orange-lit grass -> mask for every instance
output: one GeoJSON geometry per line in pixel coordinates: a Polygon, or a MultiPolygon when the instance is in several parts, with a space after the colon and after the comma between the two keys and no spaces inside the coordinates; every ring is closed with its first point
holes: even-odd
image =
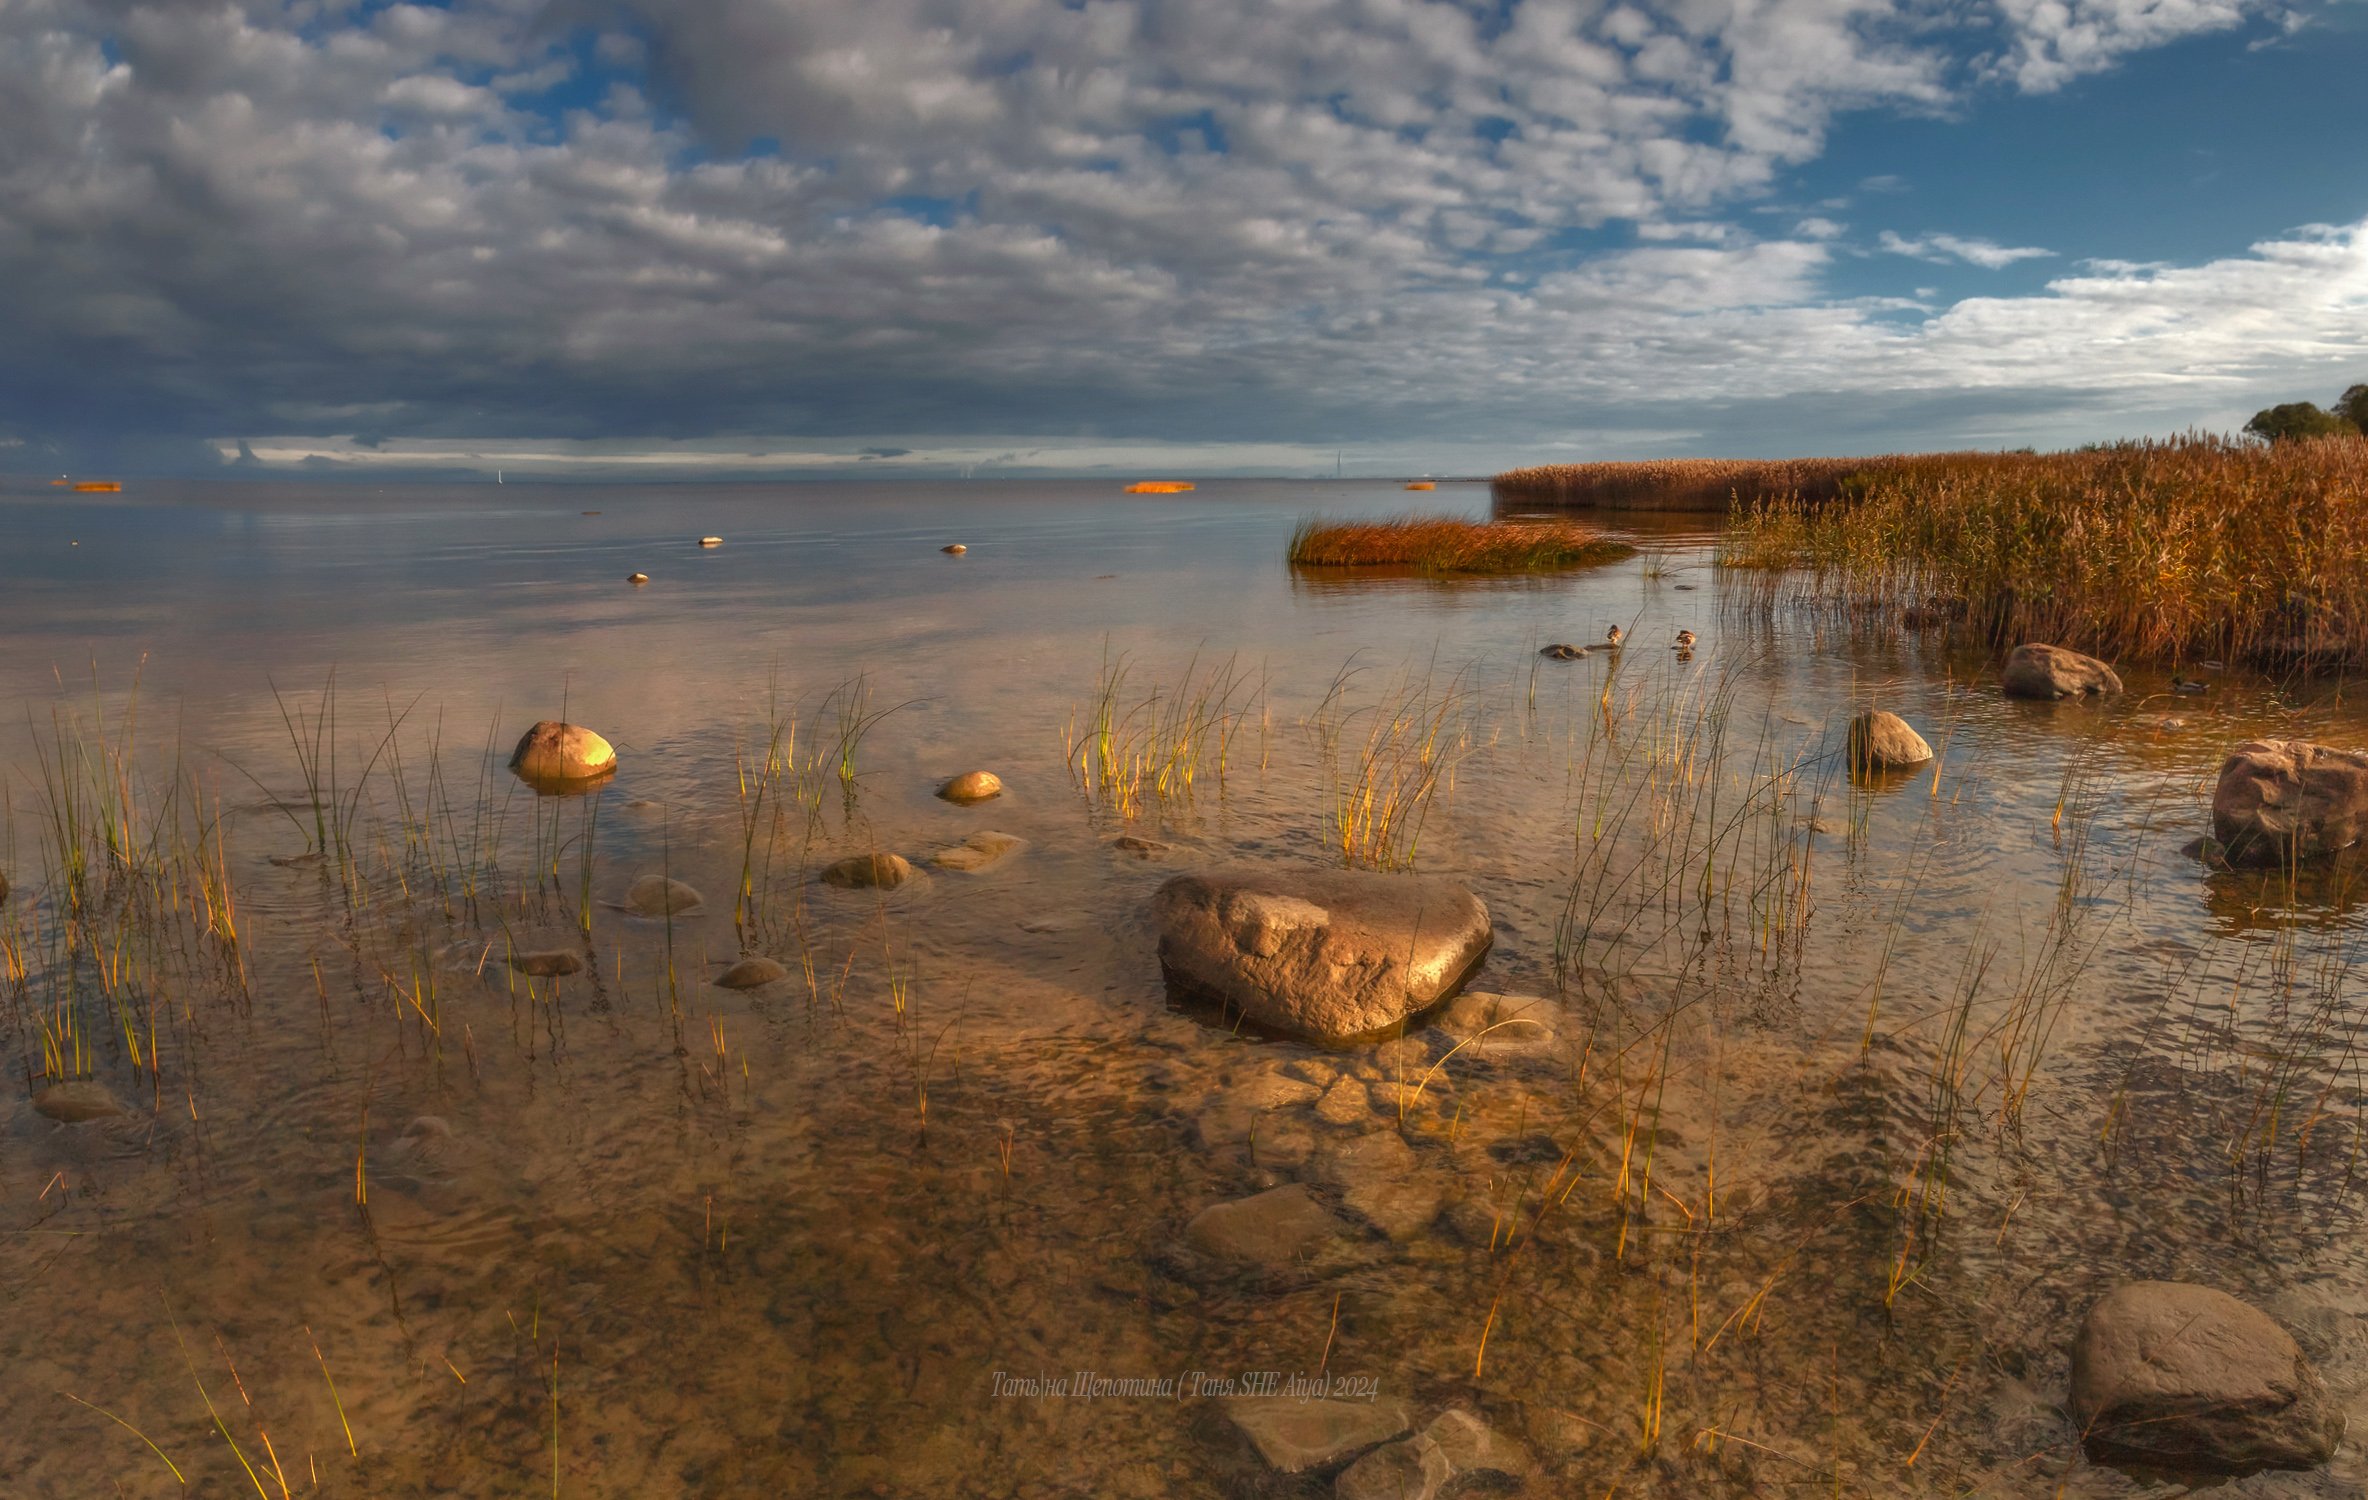
{"type": "Polygon", "coordinates": [[[1491,485],[1498,499],[1524,504],[1688,511],[1726,511],[1729,507],[1787,495],[1814,503],[1836,498],[1850,477],[1886,467],[1897,459],[1860,457],[1762,460],[1681,459],[1554,465],[1511,470],[1496,476],[1491,485]]]}
{"type": "Polygon", "coordinates": [[[1451,517],[1409,516],[1371,521],[1304,520],[1294,531],[1287,558],[1298,567],[1402,566],[1440,573],[1502,574],[1540,571],[1613,562],[1636,554],[1634,546],[1606,539],[1591,526],[1569,521],[1521,522],[1480,522],[1451,517]]]}
{"type": "Polygon", "coordinates": [[[1127,486],[1125,492],[1132,494],[1166,494],[1187,492],[1196,489],[1195,483],[1183,481],[1140,481],[1127,486]]]}
{"type": "Polygon", "coordinates": [[[2368,439],[2342,437],[2270,445],[2197,436],[2048,454],[1935,455],[1893,460],[1853,482],[1838,505],[1777,498],[1739,509],[1719,554],[1727,566],[1810,570],[1814,592],[1962,617],[1976,636],[1998,644],[2045,640],[2116,660],[2368,663],[2368,439]]]}

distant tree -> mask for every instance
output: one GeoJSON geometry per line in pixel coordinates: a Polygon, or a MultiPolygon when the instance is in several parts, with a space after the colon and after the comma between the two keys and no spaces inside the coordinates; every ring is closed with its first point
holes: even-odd
{"type": "MultiPolygon", "coordinates": [[[[2280,405],[2258,411],[2246,424],[2245,431],[2270,443],[2360,432],[2360,428],[2344,416],[2322,410],[2313,403],[2299,402],[2280,405]]],[[[2368,388],[2354,387],[2366,396],[2368,388]]]]}
{"type": "Polygon", "coordinates": [[[2364,433],[2368,433],[2368,383],[2355,383],[2345,390],[2335,405],[2334,414],[2349,422],[2364,433]]]}

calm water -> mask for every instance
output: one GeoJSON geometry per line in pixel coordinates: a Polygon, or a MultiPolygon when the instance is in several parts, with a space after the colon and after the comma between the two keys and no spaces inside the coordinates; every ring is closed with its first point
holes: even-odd
{"type": "MultiPolygon", "coordinates": [[[[346,1494],[1321,1494],[1329,1479],[1269,1473],[1211,1400],[1000,1395],[997,1378],[1328,1372],[1430,1411],[1461,1404],[1539,1450],[1529,1494],[2138,1494],[2168,1482],[2082,1462],[2057,1407],[2078,1315],[2115,1280],[2162,1275],[2226,1286],[2281,1316],[2356,1411],[2368,1375],[2354,911],[2340,886],[2209,875],[2183,857],[2228,744],[2261,732],[2368,741],[2340,686],[2214,677],[2202,696],[2141,672],[2103,709],[2006,703],[1983,654],[1719,574],[1699,526],[1638,532],[1639,559],[1553,580],[1295,579],[1280,559],[1301,516],[1406,510],[1396,486],[1242,483],[1136,498],[1107,483],[326,489],[142,486],[119,498],[0,492],[7,1035],[21,1063],[0,1120],[0,1493],[178,1492],[346,1494]],[[1206,861],[1325,864],[1368,768],[1421,819],[1385,856],[1464,879],[1490,906],[1498,942],[1478,987],[1549,997],[1557,1041],[1525,1057],[1446,1049],[1434,1031],[1346,1055],[1249,1037],[1166,1001],[1141,909],[1162,878],[1206,861]],[[1344,1146],[1394,1136],[1395,1237],[1343,1211],[1344,1232],[1307,1265],[1233,1276],[1177,1249],[1200,1208],[1299,1178],[1334,1203],[1344,1146]],[[624,768],[596,797],[536,800],[499,770],[525,724],[564,713],[616,742],[624,768]],[[1102,698],[1140,751],[1181,716],[1211,723],[1190,786],[1108,787],[1069,754],[1102,698]],[[1834,765],[1847,716],[1871,702],[1905,713],[1943,752],[1937,769],[1856,787],[1834,765]],[[928,857],[988,829],[1028,843],[985,871],[936,870],[892,893],[837,891],[811,876],[850,852],[928,857]],[[48,1074],[89,1074],[126,1113],[62,1126],[31,1107],[48,1074]],[[663,869],[705,893],[702,913],[656,923],[616,905],[636,877],[663,869]],[[780,958],[791,978],[747,993],[706,982],[743,951],[780,958]],[[1001,774],[1006,796],[965,810],[930,794],[975,766],[1001,774]],[[588,972],[530,981],[507,955],[563,947],[588,972]],[[1539,645],[1596,640],[1618,621],[1626,650],[1543,663],[1539,645]]],[[[2349,1447],[2328,1471],[2234,1481],[2230,1494],[2357,1495],[2368,1468],[2349,1447]]],[[[1418,504],[1485,514],[1484,489],[1447,486],[1418,504]]]]}

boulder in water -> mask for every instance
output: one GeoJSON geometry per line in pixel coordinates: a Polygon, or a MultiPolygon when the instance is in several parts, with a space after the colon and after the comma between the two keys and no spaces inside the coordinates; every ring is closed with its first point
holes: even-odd
{"type": "Polygon", "coordinates": [[[2123,683],[2105,662],[2067,649],[2037,642],[2017,646],[2010,654],[2001,673],[2001,686],[2008,696],[2038,699],[2057,699],[2098,694],[2117,694],[2123,690],[2123,683]]]}
{"type": "Polygon", "coordinates": [[[2368,832],[2368,752],[2335,749],[2300,740],[2258,740],[2240,744],[2223,764],[2213,797],[2213,831],[2224,859],[2231,865],[2257,867],[2310,861],[2355,847],[2368,832]]]}
{"type": "Polygon", "coordinates": [[[629,889],[624,903],[627,909],[640,916],[654,918],[696,914],[704,903],[700,893],[686,883],[657,874],[650,874],[637,879],[629,889]]]}
{"type": "Polygon", "coordinates": [[[846,857],[823,868],[819,878],[826,884],[845,889],[873,888],[893,890],[911,879],[916,872],[910,862],[892,852],[846,857]]]}
{"type": "Polygon", "coordinates": [[[566,791],[583,787],[611,776],[617,768],[617,755],[611,744],[600,735],[584,727],[560,721],[538,721],[521,738],[509,762],[510,770],[539,791],[566,791]]]}
{"type": "Polygon", "coordinates": [[[1852,770],[1861,774],[1906,768],[1929,762],[1934,754],[1930,745],[1905,719],[1889,711],[1873,710],[1860,714],[1851,721],[1848,733],[1848,761],[1852,770]]]}
{"type": "Polygon", "coordinates": [[[2345,1416],[2290,1335],[2267,1314],[2216,1289],[2185,1283],[2142,1281],[2118,1286],[2091,1308],[2073,1347],[2069,1408],[2092,1454],[2165,1466],[2231,1472],[2315,1467],[2330,1458],[2345,1429],[2345,1416]]]}
{"type": "Polygon", "coordinates": [[[104,1085],[95,1080],[83,1079],[53,1083],[36,1091],[32,1100],[35,1111],[50,1119],[69,1124],[125,1115],[127,1111],[119,1099],[104,1085]]]}
{"type": "Polygon", "coordinates": [[[957,804],[968,805],[997,797],[1002,793],[1003,785],[996,773],[983,770],[975,770],[954,777],[942,785],[937,794],[940,798],[957,804]]]}
{"type": "Polygon", "coordinates": [[[564,950],[543,950],[513,953],[508,961],[513,969],[530,977],[560,977],[580,973],[583,967],[582,961],[576,953],[564,950]]]}
{"type": "Polygon", "coordinates": [[[741,959],[731,965],[713,981],[716,986],[735,990],[751,990],[788,978],[788,970],[776,960],[760,956],[750,956],[741,959]]]}
{"type": "Polygon", "coordinates": [[[1162,886],[1152,902],[1163,971],[1172,988],[1222,1001],[1261,1026],[1312,1041],[1335,1044],[1373,1038],[1452,995],[1480,965],[1493,941],[1486,907],[1466,889],[1446,878],[1390,875],[1364,871],[1237,868],[1175,877],[1162,886]]]}

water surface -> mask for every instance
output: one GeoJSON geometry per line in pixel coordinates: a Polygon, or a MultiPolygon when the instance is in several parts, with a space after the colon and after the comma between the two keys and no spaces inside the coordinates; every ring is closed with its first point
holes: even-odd
{"type": "MultiPolygon", "coordinates": [[[[1269,1473],[1209,1399],[1016,1395],[1018,1379],[1316,1373],[1364,1379],[1423,1414],[1460,1404],[1540,1449],[1527,1493],[2134,1494],[2167,1481],[2085,1463],[2058,1409],[2079,1313],[2134,1275],[2210,1281],[2276,1312],[2351,1405],[2367,1380],[2352,957],[2360,925],[2345,883],[2211,875],[2183,856],[2228,745],[2261,732],[2368,740],[2341,686],[2214,675],[2201,696],[2140,670],[2109,706],[2008,703],[1984,651],[1719,573],[1702,521],[1616,517],[1638,558],[1547,580],[1295,577],[1280,558],[1301,516],[1403,511],[1397,486],[1235,482],[1166,497],[1071,482],[757,486],[137,486],[117,497],[0,492],[0,768],[7,772],[6,1022],[19,1076],[0,1112],[1,1488],[14,1496],[179,1490],[138,1429],[203,1492],[378,1494],[1325,1494],[1329,1479],[1269,1473]],[[1142,907],[1164,877],[1208,862],[1331,863],[1372,784],[1433,791],[1375,858],[1464,879],[1490,906],[1497,942],[1478,987],[1548,997],[1558,1040],[1532,1057],[1448,1048],[1433,1029],[1345,1055],[1252,1036],[1165,996],[1142,907]],[[1283,1274],[1235,1275],[1177,1251],[1202,1207],[1302,1178],[1343,1215],[1340,1241],[1283,1274]],[[616,741],[624,769],[594,797],[537,800],[499,767],[529,721],[565,714],[616,741]],[[883,894],[823,887],[813,872],[850,852],[929,857],[984,829],[1025,838],[1020,855],[883,894]],[[1332,1153],[1384,1132],[1405,1142],[1404,1191],[1436,1210],[1395,1239],[1341,1204],[1332,1153]],[[1872,703],[1906,714],[1942,752],[1923,772],[1854,785],[1835,760],[1848,715],[1872,703]],[[1115,706],[1121,749],[1163,757],[1186,720],[1211,726],[1163,787],[1105,785],[1089,744],[1096,701],[1115,706]],[[51,1073],[89,1074],[128,1112],[60,1126],[29,1102],[51,1073]],[[1266,1076],[1364,1083],[1365,1111],[1240,1105],[1266,1076]],[[663,870],[705,893],[702,913],[660,923],[616,906],[636,876],[663,870]],[[744,951],[780,958],[790,980],[745,994],[706,981],[744,951]],[[931,792],[976,766],[1001,774],[1005,796],[965,810],[931,792]],[[1616,624],[1629,645],[1561,664],[1536,653],[1616,624]],[[586,972],[529,981],[506,959],[567,948],[586,972]]],[[[2368,1471],[2348,1448],[2326,1472],[2236,1480],[2238,1495],[2356,1495],[2368,1471]]],[[[1486,514],[1484,489],[1446,486],[1416,504],[1486,514]]]]}

